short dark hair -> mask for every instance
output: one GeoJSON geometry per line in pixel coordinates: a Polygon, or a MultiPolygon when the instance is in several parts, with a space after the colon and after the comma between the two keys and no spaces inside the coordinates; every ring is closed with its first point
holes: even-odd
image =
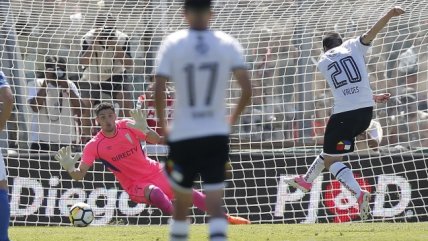
{"type": "Polygon", "coordinates": [[[56,69],[56,66],[57,64],[62,65],[66,67],[66,63],[67,65],[65,58],[56,56],[46,56],[45,59],[45,69],[52,68],[56,69]]]}
{"type": "Polygon", "coordinates": [[[106,23],[113,23],[113,26],[116,23],[117,19],[110,13],[103,13],[105,14],[101,14],[96,17],[95,24],[99,26],[104,26],[109,25],[106,23]]]}
{"type": "Polygon", "coordinates": [[[111,109],[114,113],[115,111],[113,104],[106,102],[104,102],[100,103],[95,109],[95,113],[97,117],[102,110],[111,109]]]}
{"type": "Polygon", "coordinates": [[[325,34],[322,41],[324,50],[328,50],[339,46],[343,43],[343,41],[339,33],[333,32],[329,32],[325,34]]]}
{"type": "Polygon", "coordinates": [[[211,8],[211,0],[185,0],[184,3],[184,8],[187,10],[206,10],[211,8]]]}

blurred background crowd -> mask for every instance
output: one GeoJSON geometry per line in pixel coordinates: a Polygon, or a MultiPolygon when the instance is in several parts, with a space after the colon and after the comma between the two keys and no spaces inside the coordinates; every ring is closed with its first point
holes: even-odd
{"type": "MultiPolygon", "coordinates": [[[[96,129],[90,109],[102,101],[113,101],[117,107],[119,116],[127,117],[131,108],[138,106],[148,111],[151,125],[156,126],[151,93],[151,73],[157,48],[165,35],[183,26],[179,1],[157,0],[78,0],[74,1],[58,0],[15,0],[5,14],[15,29],[17,45],[14,51],[20,60],[18,67],[20,78],[15,74],[9,81],[19,98],[12,120],[8,125],[8,147],[36,152],[56,150],[62,146],[73,144],[77,149],[89,139],[96,129]]],[[[331,111],[332,98],[325,81],[315,67],[321,52],[321,38],[326,31],[338,31],[345,40],[361,35],[379,16],[369,9],[387,9],[394,1],[370,1],[370,8],[365,3],[357,4],[353,1],[343,1],[338,5],[333,0],[313,1],[291,0],[282,1],[272,0],[260,1],[231,0],[216,2],[213,28],[227,31],[240,40],[245,49],[254,87],[253,103],[232,131],[232,145],[267,148],[305,147],[322,145],[324,128],[331,111]]],[[[372,88],[377,93],[390,92],[393,97],[387,104],[377,105],[371,127],[359,136],[358,152],[373,154],[417,150],[428,147],[428,107],[427,98],[428,84],[427,65],[428,51],[428,20],[420,17],[426,7],[415,2],[406,7],[414,12],[407,17],[393,22],[375,40],[367,61],[372,88]]],[[[232,81],[228,96],[231,105],[239,94],[235,85],[232,81]]],[[[171,85],[168,95],[168,104],[172,108],[174,89],[171,85]]]]}

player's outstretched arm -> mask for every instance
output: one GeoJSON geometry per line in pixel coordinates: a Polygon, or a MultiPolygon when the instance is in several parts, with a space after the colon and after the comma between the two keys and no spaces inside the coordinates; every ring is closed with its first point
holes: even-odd
{"type": "Polygon", "coordinates": [[[152,144],[158,144],[162,142],[163,140],[161,136],[149,127],[147,121],[146,112],[143,110],[141,110],[134,109],[130,111],[131,117],[133,118],[134,122],[127,123],[128,127],[144,133],[146,136],[146,141],[152,144]]]}
{"type": "Polygon", "coordinates": [[[146,135],[146,140],[148,143],[155,144],[161,144],[165,143],[165,141],[163,137],[158,134],[158,133],[151,129],[150,130],[146,135]]]}
{"type": "Polygon", "coordinates": [[[390,93],[383,93],[381,94],[377,94],[373,95],[373,100],[377,103],[384,103],[388,101],[390,99],[391,95],[390,93]]]}
{"type": "Polygon", "coordinates": [[[392,8],[381,18],[364,34],[363,34],[361,39],[362,43],[367,45],[371,43],[379,32],[384,28],[391,18],[397,16],[401,15],[406,12],[401,8],[402,7],[396,6],[392,8]]]}
{"type": "Polygon", "coordinates": [[[90,167],[89,166],[82,162],[80,164],[78,168],[75,168],[75,165],[80,158],[82,156],[79,154],[75,154],[73,158],[70,146],[67,146],[60,149],[54,157],[61,165],[70,175],[74,180],[82,180],[85,176],[90,167]]]}
{"type": "Polygon", "coordinates": [[[134,121],[133,123],[127,123],[127,125],[128,127],[142,132],[147,135],[150,131],[150,127],[149,129],[147,122],[146,113],[144,110],[140,110],[134,109],[130,111],[130,114],[132,118],[134,121]]]}
{"type": "Polygon", "coordinates": [[[230,123],[233,124],[236,122],[240,115],[248,104],[250,104],[251,100],[252,92],[252,88],[250,78],[247,70],[245,69],[238,69],[233,72],[233,73],[238,82],[241,88],[241,95],[237,105],[233,111],[230,119],[230,123]]]}

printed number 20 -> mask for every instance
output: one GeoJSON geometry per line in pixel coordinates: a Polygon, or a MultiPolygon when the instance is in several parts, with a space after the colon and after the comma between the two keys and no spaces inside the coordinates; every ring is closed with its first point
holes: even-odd
{"type": "Polygon", "coordinates": [[[195,79],[194,75],[196,70],[203,71],[209,71],[209,80],[205,100],[205,105],[210,105],[211,103],[214,90],[217,79],[218,63],[202,63],[201,65],[196,68],[193,64],[189,64],[185,66],[184,71],[185,71],[187,75],[188,89],[189,93],[188,95],[189,101],[189,105],[191,106],[195,106],[195,79]]]}
{"type": "Polygon", "coordinates": [[[334,62],[329,65],[328,66],[328,70],[332,69],[334,70],[332,74],[331,73],[331,78],[336,89],[341,87],[349,83],[354,83],[359,82],[362,80],[360,72],[356,63],[354,59],[350,56],[343,58],[337,62],[337,61],[334,62]],[[344,71],[347,77],[348,78],[343,80],[339,80],[338,81],[337,76],[341,74],[344,71]]]}

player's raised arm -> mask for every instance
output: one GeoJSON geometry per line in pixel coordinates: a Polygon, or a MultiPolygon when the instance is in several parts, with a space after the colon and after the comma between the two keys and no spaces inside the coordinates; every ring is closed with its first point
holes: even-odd
{"type": "Polygon", "coordinates": [[[230,119],[230,123],[232,124],[236,122],[240,115],[248,104],[251,102],[252,90],[250,78],[247,70],[245,69],[237,69],[233,71],[233,74],[237,80],[241,88],[241,95],[237,105],[233,111],[230,119]]]}
{"type": "Polygon", "coordinates": [[[369,45],[374,39],[379,32],[384,28],[391,18],[397,16],[401,15],[405,12],[401,7],[397,6],[391,8],[388,12],[375,23],[366,33],[362,35],[361,40],[363,44],[369,45]]]}
{"type": "Polygon", "coordinates": [[[162,142],[163,138],[157,133],[148,126],[147,121],[147,116],[145,110],[140,110],[134,109],[130,111],[131,118],[135,121],[132,123],[127,123],[128,127],[144,133],[145,137],[145,141],[146,141],[152,144],[157,144],[162,142]]]}
{"type": "Polygon", "coordinates": [[[80,158],[82,156],[79,154],[75,154],[73,158],[70,146],[67,146],[60,149],[56,155],[55,154],[55,159],[60,162],[61,166],[67,171],[74,180],[79,181],[77,180],[82,180],[85,176],[90,167],[90,166],[84,163],[85,162],[80,162],[79,167],[75,169],[75,165],[80,158]]]}

